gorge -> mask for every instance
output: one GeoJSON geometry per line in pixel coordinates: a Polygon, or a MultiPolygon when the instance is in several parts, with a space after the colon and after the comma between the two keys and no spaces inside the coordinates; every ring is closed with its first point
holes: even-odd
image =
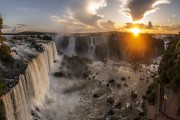
{"type": "MultiPolygon", "coordinates": [[[[145,115],[146,105],[146,96],[148,88],[156,77],[161,56],[166,46],[162,40],[144,35],[144,38],[149,38],[145,42],[148,48],[146,52],[137,50],[137,56],[131,57],[132,51],[127,49],[125,46],[130,43],[123,42],[126,38],[126,34],[108,32],[110,33],[82,34],[65,36],[52,35],[53,41],[40,40],[38,37],[27,37],[20,36],[15,39],[16,43],[12,44],[12,37],[9,41],[9,44],[14,52],[13,57],[20,60],[26,66],[16,79],[12,86],[8,82],[9,91],[1,97],[4,104],[6,116],[6,120],[56,120],[77,119],[79,120],[84,119],[88,120],[95,119],[111,119],[115,120],[122,119],[126,120],[128,119],[132,120],[145,115]],[[36,43],[33,42],[35,39],[36,43]]],[[[9,81],[14,78],[10,78],[6,80],[9,81]]],[[[24,66],[20,64],[21,67],[24,66]]]]}

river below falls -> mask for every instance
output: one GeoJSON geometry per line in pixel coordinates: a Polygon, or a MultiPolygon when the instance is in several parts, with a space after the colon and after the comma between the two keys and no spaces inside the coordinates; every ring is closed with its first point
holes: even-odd
{"type": "MultiPolygon", "coordinates": [[[[86,79],[82,79],[74,78],[70,79],[64,78],[59,78],[55,77],[51,74],[50,76],[51,80],[49,93],[47,94],[46,99],[43,106],[38,109],[41,114],[41,119],[46,120],[132,120],[138,116],[138,114],[144,112],[144,107],[145,101],[141,98],[146,92],[148,86],[152,83],[153,79],[150,72],[145,68],[139,67],[136,70],[131,64],[122,61],[118,62],[108,61],[105,63],[99,61],[95,61],[88,65],[88,68],[90,71],[89,77],[86,79]],[[131,97],[132,92],[137,95],[136,99],[131,97]]],[[[57,68],[53,71],[58,71],[61,63],[56,63],[57,68]]]]}

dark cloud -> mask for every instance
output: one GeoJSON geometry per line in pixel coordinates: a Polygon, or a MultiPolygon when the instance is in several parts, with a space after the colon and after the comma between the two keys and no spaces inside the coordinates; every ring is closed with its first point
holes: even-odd
{"type": "Polygon", "coordinates": [[[136,23],[138,24],[129,23],[125,23],[127,24],[123,27],[128,28],[133,28],[137,27],[143,29],[141,28],[146,28],[147,26],[146,25],[141,23],[141,24],[136,23]]]}
{"type": "Polygon", "coordinates": [[[121,0],[122,4],[123,2],[123,7],[126,8],[125,12],[127,15],[132,17],[133,21],[138,21],[142,19],[146,14],[154,12],[158,9],[157,6],[157,5],[161,4],[170,3],[170,1],[168,0],[126,0],[126,2],[123,1],[125,0],[121,0]]]}
{"type": "Polygon", "coordinates": [[[110,20],[106,21],[102,21],[100,22],[100,26],[106,29],[116,29],[115,24],[116,23],[110,20]]]}
{"type": "Polygon", "coordinates": [[[25,27],[27,25],[23,24],[17,24],[17,26],[21,27],[25,27]]]}
{"type": "Polygon", "coordinates": [[[152,30],[156,28],[153,26],[151,21],[150,20],[147,24],[139,23],[133,24],[135,23],[125,23],[127,24],[123,27],[126,28],[137,28],[135,27],[142,29],[147,29],[152,30]]]}

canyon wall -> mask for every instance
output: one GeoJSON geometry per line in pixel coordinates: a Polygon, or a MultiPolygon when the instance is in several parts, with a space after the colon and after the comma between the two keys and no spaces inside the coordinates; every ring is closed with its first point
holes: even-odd
{"type": "Polygon", "coordinates": [[[45,98],[45,95],[49,89],[49,74],[48,74],[51,69],[53,69],[54,61],[56,61],[57,57],[57,51],[54,42],[51,42],[46,45],[45,44],[45,48],[44,52],[39,53],[36,58],[33,58],[30,62],[29,60],[28,66],[24,74],[19,75],[19,82],[7,93],[3,96],[1,98],[4,104],[6,115],[6,119],[9,120],[30,120],[32,119],[31,112],[32,109],[42,105],[45,98]]]}

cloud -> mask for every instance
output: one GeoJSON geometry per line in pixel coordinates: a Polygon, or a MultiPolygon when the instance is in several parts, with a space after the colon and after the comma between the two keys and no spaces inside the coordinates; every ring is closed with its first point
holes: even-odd
{"type": "Polygon", "coordinates": [[[106,0],[72,0],[71,2],[66,5],[65,6],[66,11],[63,15],[59,16],[60,15],[54,15],[50,16],[51,21],[57,24],[65,31],[74,31],[76,30],[80,32],[83,31],[95,31],[102,30],[102,28],[105,29],[105,27],[111,28],[109,24],[113,24],[109,21],[104,21],[103,15],[99,14],[99,11],[105,7],[107,6],[106,0]],[[101,25],[101,26],[98,25],[102,24],[101,25]]]}
{"type": "Polygon", "coordinates": [[[65,16],[67,17],[62,17],[54,15],[55,16],[52,16],[50,17],[52,22],[53,22],[60,26],[62,31],[65,32],[70,32],[81,31],[89,28],[88,25],[85,24],[80,22],[80,21],[77,20],[73,18],[69,17],[65,16]]]}
{"type": "Polygon", "coordinates": [[[17,26],[21,27],[25,27],[27,25],[23,24],[17,24],[17,26]]]}
{"type": "Polygon", "coordinates": [[[53,15],[55,16],[51,16],[51,20],[56,23],[60,24],[64,24],[75,25],[82,25],[82,23],[81,23],[77,20],[72,18],[68,18],[68,17],[63,18],[59,16],[53,15]]]}
{"type": "Polygon", "coordinates": [[[146,25],[141,23],[142,24],[136,23],[137,24],[129,23],[125,23],[127,24],[123,27],[126,28],[133,28],[137,27],[142,29],[143,28],[147,28],[147,26],[146,25]]]}
{"type": "Polygon", "coordinates": [[[9,29],[14,28],[8,25],[3,25],[3,28],[1,29],[9,29]]]}
{"type": "Polygon", "coordinates": [[[16,9],[19,11],[32,13],[33,12],[37,12],[38,10],[37,9],[33,9],[25,7],[20,7],[16,9]]]}
{"type": "Polygon", "coordinates": [[[17,24],[16,27],[15,25],[11,31],[12,32],[14,33],[23,31],[26,26],[25,24],[17,24]]]}
{"type": "Polygon", "coordinates": [[[126,16],[130,16],[134,22],[140,21],[141,20],[147,15],[151,13],[155,12],[160,8],[156,7],[161,4],[166,4],[170,3],[170,0],[120,0],[121,4],[121,10],[124,14],[125,13],[126,16]]]}
{"type": "Polygon", "coordinates": [[[99,22],[99,26],[100,26],[105,29],[109,29],[114,30],[116,29],[116,23],[110,20],[106,21],[101,21],[99,22]]]}
{"type": "Polygon", "coordinates": [[[51,22],[52,21],[58,25],[59,25],[59,26],[63,32],[85,32],[100,31],[112,30],[116,30],[117,28],[116,23],[110,20],[99,20],[97,24],[99,26],[97,27],[91,26],[83,23],[76,19],[69,17],[65,16],[67,17],[62,17],[54,15],[54,16],[49,17],[51,18],[51,22]]]}
{"type": "Polygon", "coordinates": [[[103,17],[102,15],[98,14],[98,11],[107,5],[106,2],[106,0],[73,0],[69,6],[68,8],[69,14],[72,18],[76,19],[83,23],[94,27],[95,26],[97,26],[98,21],[102,19],[103,17]]]}
{"type": "Polygon", "coordinates": [[[178,33],[180,30],[180,25],[177,25],[173,26],[159,26],[155,28],[162,32],[174,33],[178,33]]]}

